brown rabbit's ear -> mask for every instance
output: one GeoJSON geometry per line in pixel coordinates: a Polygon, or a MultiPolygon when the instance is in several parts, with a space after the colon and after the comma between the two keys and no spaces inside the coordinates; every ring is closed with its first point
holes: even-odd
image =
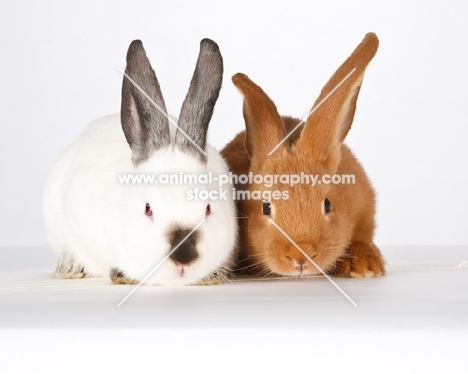
{"type": "Polygon", "coordinates": [[[340,147],[351,127],[356,109],[356,103],[366,67],[375,55],[377,51],[379,43],[377,36],[373,33],[368,33],[351,55],[338,69],[323,88],[313,107],[313,112],[308,119],[299,140],[296,145],[296,149],[308,154],[329,169],[336,169],[340,161],[340,147]]]}
{"type": "Polygon", "coordinates": [[[245,74],[237,73],[232,78],[234,85],[240,90],[244,97],[243,113],[246,129],[245,147],[250,160],[264,158],[286,136],[285,128],[275,105],[262,89],[252,81],[245,74]]]}

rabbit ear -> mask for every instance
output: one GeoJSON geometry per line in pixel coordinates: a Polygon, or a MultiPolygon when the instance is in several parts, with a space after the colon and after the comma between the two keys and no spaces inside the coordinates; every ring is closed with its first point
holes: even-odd
{"type": "Polygon", "coordinates": [[[245,74],[237,73],[232,78],[233,83],[242,93],[244,97],[243,113],[246,127],[245,147],[250,160],[259,159],[266,157],[268,153],[282,141],[286,135],[284,125],[275,105],[273,102],[261,88],[252,81],[245,74]]]}
{"type": "Polygon", "coordinates": [[[188,92],[181,109],[178,124],[179,128],[176,133],[175,141],[181,150],[198,155],[202,160],[206,160],[205,149],[208,128],[221,87],[223,72],[223,60],[217,44],[211,40],[207,39],[203,39],[200,43],[200,51],[188,92]]]}
{"type": "Polygon", "coordinates": [[[141,40],[134,40],[130,45],[127,54],[127,64],[122,88],[121,119],[122,126],[124,133],[132,151],[132,159],[134,164],[137,165],[151,156],[154,151],[169,144],[170,140],[169,128],[165,105],[158,81],[147,57],[141,40]]]}
{"type": "Polygon", "coordinates": [[[324,87],[314,105],[315,110],[310,116],[296,145],[296,149],[308,154],[329,169],[336,169],[340,161],[340,147],[351,127],[356,109],[356,103],[366,67],[375,55],[377,51],[379,42],[377,36],[373,33],[368,33],[351,55],[339,68],[324,87]]]}

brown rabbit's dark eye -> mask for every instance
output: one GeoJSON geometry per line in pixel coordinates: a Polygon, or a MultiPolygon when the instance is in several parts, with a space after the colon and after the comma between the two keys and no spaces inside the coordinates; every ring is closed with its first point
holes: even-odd
{"type": "Polygon", "coordinates": [[[331,203],[329,199],[327,198],[325,198],[324,203],[324,208],[325,214],[328,214],[331,210],[331,203]]]}
{"type": "Polygon", "coordinates": [[[150,217],[154,214],[153,213],[149,204],[147,203],[146,202],[145,213],[146,215],[150,217]]]}
{"type": "Polygon", "coordinates": [[[210,215],[211,213],[211,208],[209,203],[206,207],[206,216],[210,215]]]}
{"type": "Polygon", "coordinates": [[[263,201],[263,214],[268,216],[271,215],[271,204],[268,200],[264,200],[266,201],[263,201]]]}

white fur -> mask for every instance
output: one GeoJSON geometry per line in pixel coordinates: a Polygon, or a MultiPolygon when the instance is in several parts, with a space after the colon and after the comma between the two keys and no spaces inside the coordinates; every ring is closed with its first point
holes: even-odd
{"type": "MultiPolygon", "coordinates": [[[[59,157],[46,182],[44,193],[44,217],[47,236],[51,248],[60,256],[72,255],[76,262],[84,268],[84,272],[91,276],[108,276],[111,268],[119,268],[128,278],[140,281],[171,251],[168,235],[169,230],[176,225],[192,230],[205,216],[207,201],[186,200],[186,190],[196,188],[209,190],[218,190],[217,182],[210,186],[164,185],[124,185],[119,183],[118,174],[131,174],[135,173],[158,174],[185,172],[192,174],[207,174],[210,170],[214,176],[228,173],[228,167],[218,152],[207,145],[208,161],[205,165],[197,157],[181,152],[173,143],[157,151],[136,169],[131,161],[131,151],[122,131],[119,115],[111,115],[91,123],[77,140],[59,157]],[[144,213],[146,202],[152,206],[153,218],[147,217],[144,213]]],[[[182,277],[180,265],[169,259],[144,283],[167,285],[185,285],[195,283],[209,276],[222,266],[229,266],[232,259],[237,233],[234,202],[231,198],[232,185],[227,184],[222,187],[229,191],[227,200],[210,201],[211,213],[198,230],[200,238],[197,248],[199,257],[185,269],[182,277]]]]}

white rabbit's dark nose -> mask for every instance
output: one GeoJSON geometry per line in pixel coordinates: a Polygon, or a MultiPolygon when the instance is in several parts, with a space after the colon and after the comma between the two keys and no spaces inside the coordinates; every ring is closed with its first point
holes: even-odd
{"type": "Polygon", "coordinates": [[[171,231],[169,236],[171,248],[171,250],[177,246],[179,247],[169,256],[171,260],[177,263],[182,265],[191,263],[199,257],[198,253],[196,249],[197,244],[199,235],[197,231],[193,232],[190,236],[188,236],[192,230],[188,229],[182,229],[178,228],[171,231]]]}

